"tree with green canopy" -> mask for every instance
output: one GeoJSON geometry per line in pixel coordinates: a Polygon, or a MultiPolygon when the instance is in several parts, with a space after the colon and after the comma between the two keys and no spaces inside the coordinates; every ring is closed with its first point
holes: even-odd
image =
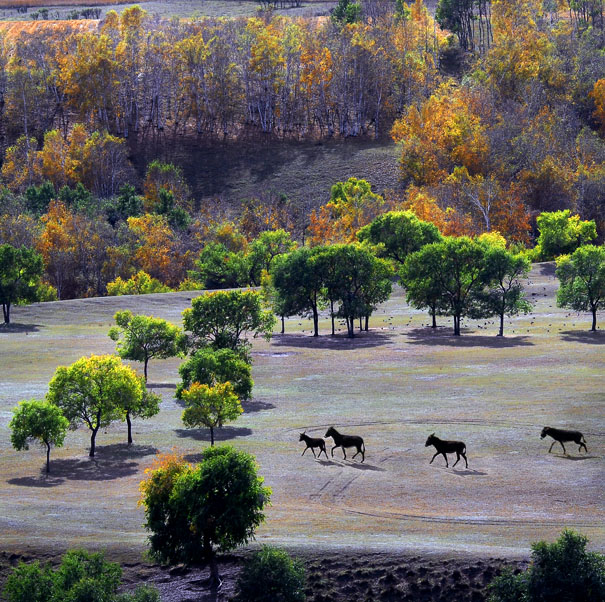
{"type": "Polygon", "coordinates": [[[290,252],[296,248],[296,242],[291,240],[291,234],[282,229],[262,232],[249,246],[248,259],[250,274],[250,282],[255,286],[261,285],[261,276],[263,271],[270,272],[271,266],[276,257],[290,252]]]}
{"type": "Polygon", "coordinates": [[[215,289],[234,288],[244,286],[250,283],[250,263],[243,250],[234,251],[229,249],[221,242],[210,241],[205,244],[195,265],[196,269],[190,271],[190,277],[196,281],[203,282],[206,289],[215,289]]]}
{"type": "Polygon", "coordinates": [[[269,341],[275,321],[273,313],[263,309],[261,296],[259,292],[250,290],[242,291],[233,290],[210,292],[193,299],[191,308],[184,310],[183,315],[184,329],[191,333],[189,337],[189,345],[193,350],[209,345],[216,349],[225,348],[238,352],[247,359],[250,344],[247,336],[250,332],[253,337],[262,336],[269,341]]]}
{"type": "Polygon", "coordinates": [[[575,250],[572,254],[560,257],[557,261],[556,274],[560,281],[560,287],[557,292],[557,304],[561,307],[566,307],[579,311],[590,311],[592,315],[592,332],[597,330],[597,312],[605,303],[605,246],[599,246],[585,245],[575,250]]]}
{"type": "Polygon", "coordinates": [[[213,386],[193,382],[189,388],[182,391],[181,396],[186,405],[182,418],[183,422],[187,428],[198,428],[205,427],[210,429],[211,445],[214,446],[214,429],[222,427],[226,422],[236,420],[243,411],[240,400],[236,394],[230,382],[218,383],[213,386]]]}
{"type": "Polygon", "coordinates": [[[148,364],[151,359],[165,359],[181,355],[187,339],[179,328],[162,319],[143,315],[133,315],[129,310],[117,311],[114,317],[117,324],[109,330],[109,337],[117,342],[116,350],[120,358],[142,362],[144,366],[144,376],[146,383],[148,379],[148,364]]]}
{"type": "Polygon", "coordinates": [[[141,484],[142,504],[145,510],[146,529],[151,532],[149,539],[152,555],[163,562],[176,563],[195,563],[204,559],[210,563],[211,585],[220,585],[215,548],[224,553],[248,542],[253,537],[255,529],[266,519],[263,510],[270,498],[271,490],[263,485],[263,478],[257,474],[257,465],[253,457],[228,445],[205,448],[200,464],[193,467],[174,457],[161,457],[158,465],[141,484]]]}
{"type": "Polygon", "coordinates": [[[0,249],[0,299],[2,303],[4,323],[9,325],[11,314],[11,306],[15,303],[35,301],[39,299],[39,290],[40,278],[44,270],[42,256],[34,250],[25,247],[17,248],[9,244],[1,244],[0,249]]]}
{"type": "Polygon", "coordinates": [[[253,381],[251,375],[251,365],[236,352],[231,349],[215,349],[211,347],[204,347],[194,352],[178,369],[182,380],[177,386],[175,395],[176,399],[182,399],[182,393],[194,383],[205,384],[211,386],[218,383],[224,383],[228,381],[232,384],[234,392],[240,400],[249,400],[252,393],[253,381]]]}
{"type": "Polygon", "coordinates": [[[339,0],[337,6],[332,11],[331,18],[334,23],[342,25],[355,23],[361,20],[361,4],[348,0],[339,0]]]}
{"type": "Polygon", "coordinates": [[[304,246],[291,252],[273,266],[271,273],[274,288],[280,300],[280,308],[285,316],[298,315],[305,317],[311,316],[313,321],[313,336],[319,336],[319,311],[322,301],[322,294],[323,282],[317,261],[318,251],[304,246]]]}
{"type": "Polygon", "coordinates": [[[357,236],[360,241],[367,242],[378,246],[379,255],[393,260],[402,265],[409,254],[417,251],[425,245],[441,241],[442,237],[438,229],[434,224],[418,219],[412,211],[391,211],[378,216],[369,224],[358,231],[357,236]]]}
{"type": "Polygon", "coordinates": [[[426,308],[433,304],[435,313],[452,316],[454,323],[454,335],[459,336],[461,318],[465,316],[479,317],[480,309],[477,302],[477,296],[484,286],[484,275],[483,264],[486,246],[468,237],[460,237],[446,237],[443,241],[427,245],[407,258],[401,271],[402,282],[406,288],[408,300],[417,308],[426,308]]]}
{"type": "Polygon", "coordinates": [[[539,234],[535,251],[539,260],[544,261],[552,260],[561,255],[573,253],[578,248],[597,238],[596,225],[594,221],[582,221],[578,215],[572,216],[569,209],[551,212],[543,212],[536,219],[539,234]]]}
{"type": "Polygon", "coordinates": [[[245,562],[237,581],[235,602],[302,602],[306,601],[305,588],[305,572],[304,565],[299,561],[292,558],[286,551],[264,545],[245,562]]]}
{"type": "Polygon", "coordinates": [[[63,416],[60,408],[46,401],[33,399],[21,401],[13,411],[13,417],[8,425],[11,430],[11,444],[17,450],[29,450],[29,444],[32,440],[46,447],[46,472],[50,473],[50,456],[51,446],[59,447],[63,445],[64,439],[70,422],[63,416]]]}
{"type": "Polygon", "coordinates": [[[486,245],[483,263],[484,273],[483,278],[488,288],[478,294],[479,304],[484,303],[486,315],[497,315],[499,319],[499,329],[498,336],[504,336],[504,321],[505,315],[512,316],[521,312],[528,313],[531,309],[531,304],[523,297],[523,287],[519,279],[527,276],[531,266],[530,259],[520,254],[516,255],[499,246],[486,245]]]}
{"type": "Polygon", "coordinates": [[[73,428],[85,423],[91,433],[89,456],[94,458],[97,432],[115,420],[126,419],[128,423],[129,443],[132,442],[130,416],[135,415],[146,417],[156,414],[159,409],[159,397],[147,393],[143,378],[139,377],[131,367],[123,364],[117,355],[92,355],[88,357],[82,357],[71,365],[58,367],[49,385],[47,400],[61,409],[73,428]]]}
{"type": "Polygon", "coordinates": [[[552,543],[541,541],[532,544],[531,562],[524,572],[516,574],[509,569],[495,579],[488,587],[489,595],[487,602],[600,602],[605,599],[605,556],[599,553],[586,550],[588,538],[567,528],[562,533],[558,540],[552,543]]]}

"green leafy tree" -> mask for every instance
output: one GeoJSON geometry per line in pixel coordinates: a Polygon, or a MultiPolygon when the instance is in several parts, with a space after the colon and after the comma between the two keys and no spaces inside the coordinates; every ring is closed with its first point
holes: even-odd
{"type": "Polygon", "coordinates": [[[24,247],[16,248],[9,244],[1,244],[0,249],[0,299],[2,303],[4,323],[9,324],[12,303],[29,302],[38,300],[40,278],[44,269],[42,257],[35,250],[24,247]]]}
{"type": "Polygon", "coordinates": [[[205,288],[210,289],[234,288],[248,285],[250,277],[250,264],[243,251],[231,251],[221,242],[208,242],[201,251],[199,259],[195,262],[196,270],[190,271],[190,278],[203,283],[205,288]]]}
{"type": "Polygon", "coordinates": [[[571,216],[571,211],[567,209],[561,211],[541,213],[536,220],[539,232],[535,253],[538,258],[543,261],[549,261],[560,255],[571,253],[581,246],[585,245],[597,237],[595,221],[581,221],[578,215],[571,216]]]}
{"type": "Polygon", "coordinates": [[[441,242],[429,244],[407,258],[401,271],[402,282],[406,288],[408,300],[417,308],[425,308],[433,306],[435,313],[452,316],[454,323],[454,335],[459,336],[461,319],[465,316],[478,316],[477,295],[484,288],[483,273],[483,264],[486,246],[467,237],[456,237],[447,237],[441,242]]]}
{"type": "Polygon", "coordinates": [[[69,426],[69,422],[63,415],[60,408],[45,401],[32,399],[23,401],[13,410],[13,417],[9,424],[11,431],[11,444],[17,450],[28,450],[30,441],[33,440],[46,447],[46,472],[50,473],[50,454],[51,446],[62,447],[66,432],[69,426]]]}
{"type": "Polygon", "coordinates": [[[361,5],[355,2],[351,2],[351,0],[339,0],[337,6],[332,11],[331,18],[334,23],[341,25],[343,25],[355,23],[361,20],[361,5]]]}
{"type": "Polygon", "coordinates": [[[81,358],[68,367],[59,366],[50,382],[47,399],[61,409],[73,428],[83,423],[91,430],[90,456],[94,458],[96,438],[99,429],[107,426],[113,421],[123,418],[128,407],[134,407],[141,402],[146,394],[143,379],[137,376],[132,368],[123,364],[118,356],[110,355],[92,356],[81,358]]]}
{"type": "Polygon", "coordinates": [[[172,289],[151,276],[144,271],[141,270],[125,281],[121,277],[117,277],[114,281],[107,283],[107,292],[108,296],[134,295],[171,292],[172,289]]]}
{"type": "Polygon", "coordinates": [[[275,321],[274,315],[269,311],[263,310],[260,292],[253,291],[238,291],[219,291],[207,293],[192,300],[192,307],[187,309],[183,313],[183,319],[184,329],[191,333],[189,340],[190,346],[194,349],[210,345],[216,349],[224,348],[231,349],[241,354],[246,359],[250,345],[247,336],[249,332],[254,337],[261,335],[269,341],[275,321]]]}
{"type": "Polygon", "coordinates": [[[312,317],[313,322],[314,336],[319,336],[319,311],[322,301],[322,294],[323,284],[320,271],[316,259],[319,251],[313,250],[306,247],[302,247],[291,252],[273,266],[271,273],[274,288],[278,296],[281,314],[286,316],[297,315],[305,317],[312,317]]]}
{"type": "Polygon", "coordinates": [[[250,559],[246,561],[237,581],[235,601],[240,602],[302,602],[306,601],[305,588],[305,570],[303,564],[299,561],[291,558],[285,551],[268,546],[263,546],[260,550],[254,553],[250,559]]]}
{"type": "Polygon", "coordinates": [[[196,428],[205,427],[210,429],[211,445],[214,446],[214,429],[222,427],[226,422],[236,420],[243,411],[240,401],[230,382],[221,383],[211,386],[194,382],[189,388],[182,391],[181,396],[186,405],[182,418],[183,422],[187,428],[196,428]]]}
{"type": "Polygon", "coordinates": [[[30,564],[20,562],[7,579],[3,593],[8,602],[160,602],[159,594],[155,588],[148,586],[139,586],[133,594],[118,594],[117,590],[121,584],[122,568],[116,563],[106,561],[102,553],[92,553],[82,550],[70,550],[63,557],[60,565],[55,571],[49,563],[41,567],[38,561],[30,564]]]}
{"type": "Polygon", "coordinates": [[[571,530],[564,530],[558,540],[551,544],[543,541],[532,544],[532,560],[527,570],[523,573],[516,575],[509,571],[496,578],[489,586],[489,602],[562,602],[600,602],[605,599],[605,555],[585,550],[589,539],[571,530]]]}
{"type": "Polygon", "coordinates": [[[129,310],[115,312],[114,316],[117,326],[111,328],[108,334],[111,339],[117,342],[116,350],[120,358],[142,362],[144,366],[144,377],[146,383],[148,378],[148,364],[151,359],[165,359],[181,355],[185,344],[185,337],[179,328],[162,319],[143,315],[134,315],[129,310]]]}
{"type": "Polygon", "coordinates": [[[561,256],[557,261],[556,274],[560,281],[560,287],[557,293],[557,304],[561,307],[566,307],[579,311],[590,311],[592,315],[592,331],[596,331],[597,323],[597,312],[605,303],[605,246],[596,246],[586,245],[575,250],[572,255],[561,256]]]}
{"type": "Polygon", "coordinates": [[[271,490],[263,485],[263,478],[257,474],[257,466],[253,456],[229,446],[218,446],[205,449],[200,463],[194,468],[173,457],[160,461],[160,465],[141,483],[142,503],[145,509],[146,527],[151,533],[150,540],[151,554],[162,561],[193,563],[205,558],[210,563],[212,583],[219,584],[219,578],[214,549],[225,552],[248,542],[253,537],[255,529],[265,520],[263,509],[269,501],[271,490]]]}
{"type": "Polygon", "coordinates": [[[182,399],[182,393],[194,383],[212,385],[229,381],[232,385],[235,393],[240,400],[247,400],[251,397],[253,382],[251,375],[251,366],[241,355],[231,349],[216,349],[209,347],[205,347],[194,352],[179,368],[179,373],[183,382],[178,384],[175,395],[177,399],[182,399]]]}
{"type": "Polygon", "coordinates": [[[25,192],[26,204],[27,209],[33,213],[39,215],[46,213],[50,201],[56,198],[57,196],[55,188],[51,182],[46,181],[39,185],[40,186],[33,185],[27,188],[25,192]]]}
{"type": "Polygon", "coordinates": [[[288,253],[296,248],[296,242],[292,241],[290,233],[282,229],[262,232],[249,246],[248,259],[250,270],[250,280],[253,285],[257,286],[261,285],[261,276],[263,271],[270,272],[271,266],[275,258],[279,255],[288,253]]]}
{"type": "Polygon", "coordinates": [[[488,287],[486,291],[479,293],[479,301],[484,303],[487,315],[498,315],[500,322],[498,336],[503,336],[505,315],[516,315],[521,312],[528,313],[531,309],[531,304],[523,298],[523,287],[519,279],[526,276],[530,270],[531,264],[528,258],[522,255],[516,255],[500,247],[487,245],[484,257],[484,279],[488,287]]]}
{"type": "Polygon", "coordinates": [[[360,241],[366,241],[378,246],[379,254],[384,257],[391,259],[402,265],[408,255],[417,251],[425,245],[441,241],[442,237],[438,229],[434,224],[418,219],[412,211],[393,211],[380,215],[369,224],[361,229],[357,235],[360,241]]]}
{"type": "Polygon", "coordinates": [[[386,261],[375,257],[368,249],[356,244],[336,245],[318,252],[317,261],[320,273],[324,273],[325,263],[332,263],[334,267],[329,281],[328,294],[336,298],[340,304],[338,315],[346,320],[348,337],[354,337],[354,322],[356,318],[366,318],[366,329],[368,319],[378,303],[385,301],[390,295],[392,270],[386,261]]]}

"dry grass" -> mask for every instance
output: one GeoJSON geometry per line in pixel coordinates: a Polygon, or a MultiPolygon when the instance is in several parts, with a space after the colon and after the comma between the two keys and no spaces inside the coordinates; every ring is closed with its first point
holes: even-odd
{"type": "Polygon", "coordinates": [[[6,39],[12,39],[21,36],[29,36],[51,32],[57,32],[63,35],[67,35],[74,33],[92,31],[98,28],[98,22],[91,20],[77,20],[59,21],[49,20],[47,21],[0,21],[0,31],[4,33],[6,39]]]}
{"type": "MultiPolygon", "coordinates": [[[[509,321],[504,338],[496,338],[496,324],[468,323],[462,338],[452,337],[450,324],[443,319],[437,333],[429,330],[425,314],[407,308],[400,290],[371,319],[372,331],[353,340],[329,336],[329,322],[324,318],[320,339],[309,338],[310,326],[306,320],[288,319],[286,335],[253,346],[255,397],[239,420],[223,430],[219,438],[254,454],[273,496],[266,523],[258,532],[258,541],[313,548],[337,547],[430,552],[463,551],[480,555],[517,555],[527,553],[530,542],[543,538],[554,539],[565,525],[587,533],[596,549],[605,549],[605,502],[601,483],[605,468],[605,427],[602,382],[605,365],[605,332],[588,333],[589,319],[554,307],[555,280],[544,266],[535,267],[529,288],[536,306],[532,314],[509,321]],[[330,424],[363,436],[367,447],[366,464],[343,461],[340,449],[329,461],[300,456],[299,431],[322,437],[330,424]],[[468,445],[469,468],[445,468],[442,457],[428,465],[432,452],[423,445],[432,431],[445,438],[462,438],[468,445]],[[589,454],[547,452],[550,442],[538,438],[543,425],[576,427],[585,433],[589,454]]],[[[182,407],[172,399],[179,360],[152,361],[149,382],[164,399],[159,417],[134,423],[135,449],[125,449],[125,426],[117,423],[98,435],[98,458],[92,463],[86,456],[88,433],[84,428],[68,435],[66,447],[52,453],[52,477],[44,478],[42,451],[16,452],[10,448],[8,424],[12,408],[20,399],[43,396],[57,365],[70,363],[85,354],[111,352],[114,345],[106,335],[115,311],[122,308],[179,321],[181,311],[190,304],[191,293],[81,300],[14,309],[15,326],[0,333],[2,380],[0,391],[0,530],[5,550],[58,550],[75,545],[141,551],[145,542],[137,486],[154,453],[175,447],[193,462],[208,443],[208,432],[183,430],[180,418],[182,407]]]]}

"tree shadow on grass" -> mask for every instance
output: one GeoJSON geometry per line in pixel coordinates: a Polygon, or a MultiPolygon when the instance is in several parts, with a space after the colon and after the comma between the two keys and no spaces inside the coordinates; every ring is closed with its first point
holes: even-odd
{"type": "Polygon", "coordinates": [[[156,383],[148,382],[147,384],[147,388],[150,389],[158,388],[163,389],[176,389],[177,386],[176,383],[156,383]]]}
{"type": "Polygon", "coordinates": [[[508,336],[500,337],[492,335],[488,336],[481,335],[463,334],[456,336],[450,332],[436,331],[430,328],[417,328],[406,333],[410,344],[415,344],[440,346],[447,345],[454,347],[474,347],[507,348],[521,346],[533,346],[533,342],[529,341],[527,336],[508,336]]]}
{"type": "Polygon", "coordinates": [[[62,478],[66,480],[87,481],[102,481],[113,480],[134,475],[138,472],[138,464],[133,461],[127,461],[118,457],[114,459],[105,458],[101,456],[97,456],[94,458],[82,458],[58,459],[51,462],[51,469],[53,477],[62,478]]]}
{"type": "Polygon", "coordinates": [[[134,444],[129,446],[125,443],[120,443],[118,444],[114,444],[99,446],[96,447],[96,451],[99,460],[103,461],[107,459],[116,460],[127,458],[139,458],[151,455],[155,455],[159,453],[159,451],[156,447],[148,445],[140,445],[134,444]]]}
{"type": "Polygon", "coordinates": [[[38,477],[22,477],[10,479],[6,482],[9,484],[22,487],[47,488],[54,487],[62,484],[66,480],[63,478],[53,474],[53,462],[51,459],[51,473],[47,475],[44,468],[44,473],[38,477]]]}
{"type": "Polygon", "coordinates": [[[354,338],[350,338],[345,335],[340,334],[333,336],[328,334],[315,337],[304,334],[285,334],[273,335],[272,340],[272,346],[296,347],[318,349],[345,350],[376,347],[390,344],[394,335],[372,331],[357,333],[354,338]]]}
{"type": "Polygon", "coordinates": [[[10,324],[0,323],[0,334],[21,333],[38,332],[42,326],[37,324],[33,324],[11,323],[10,324]]]}
{"type": "MultiPolygon", "coordinates": [[[[252,430],[246,427],[241,427],[225,426],[214,430],[214,438],[215,442],[226,441],[237,438],[252,435],[252,430]]],[[[211,442],[210,429],[176,429],[175,431],[178,437],[183,438],[190,438],[199,441],[211,442]]]]}
{"type": "Polygon", "coordinates": [[[538,264],[539,274],[545,276],[549,276],[554,277],[556,269],[556,264],[553,260],[552,262],[545,262],[538,264]]]}
{"type": "Polygon", "coordinates": [[[242,402],[242,406],[244,410],[244,413],[252,413],[259,412],[265,410],[273,409],[276,407],[272,403],[261,400],[254,399],[242,402]]]}
{"type": "Polygon", "coordinates": [[[590,344],[597,345],[601,345],[605,344],[605,331],[585,331],[569,330],[567,331],[561,331],[561,335],[563,340],[568,342],[590,344]]]}

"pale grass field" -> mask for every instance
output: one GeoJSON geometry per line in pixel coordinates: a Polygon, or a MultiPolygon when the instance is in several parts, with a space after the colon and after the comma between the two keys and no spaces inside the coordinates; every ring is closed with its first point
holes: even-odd
{"type": "MultiPolygon", "coordinates": [[[[220,432],[219,438],[255,455],[273,495],[265,524],[258,531],[257,540],[302,548],[340,547],[395,552],[464,552],[481,555],[524,556],[533,540],[554,539],[565,526],[589,535],[593,549],[605,550],[605,393],[605,332],[588,333],[590,319],[555,308],[555,282],[550,265],[535,266],[527,292],[536,303],[534,313],[507,321],[504,339],[495,337],[496,325],[471,322],[461,338],[452,337],[450,321],[442,317],[437,332],[431,332],[426,315],[408,308],[400,290],[371,318],[371,332],[352,340],[329,336],[329,320],[323,319],[321,337],[312,339],[308,320],[288,319],[286,336],[276,335],[271,342],[254,342],[254,398],[238,421],[220,432]],[[310,451],[302,458],[298,434],[305,429],[312,436],[323,436],[329,425],[363,436],[367,446],[366,463],[343,461],[340,449],[332,460],[314,460],[310,451]],[[466,441],[470,467],[445,468],[442,457],[428,465],[434,450],[423,447],[429,433],[466,441]],[[566,458],[557,447],[548,455],[550,441],[538,438],[542,425],[579,428],[586,436],[589,453],[580,455],[571,443],[566,458]]],[[[68,435],[65,448],[53,451],[50,479],[42,474],[44,456],[39,448],[17,453],[10,446],[8,425],[12,408],[20,399],[43,396],[56,367],[88,354],[112,352],[114,343],[105,335],[117,308],[161,316],[177,323],[194,293],[171,294],[73,301],[14,308],[15,327],[0,332],[0,531],[4,550],[35,551],[81,546],[139,553],[145,546],[142,509],[137,506],[139,484],[156,451],[177,450],[193,463],[210,440],[206,431],[186,431],[179,420],[183,408],[172,399],[179,360],[150,362],[150,383],[163,398],[161,413],[151,421],[134,421],[135,449],[126,450],[124,424],[114,424],[98,435],[98,457],[92,462],[87,457],[88,431],[81,429],[68,435]]]]}

